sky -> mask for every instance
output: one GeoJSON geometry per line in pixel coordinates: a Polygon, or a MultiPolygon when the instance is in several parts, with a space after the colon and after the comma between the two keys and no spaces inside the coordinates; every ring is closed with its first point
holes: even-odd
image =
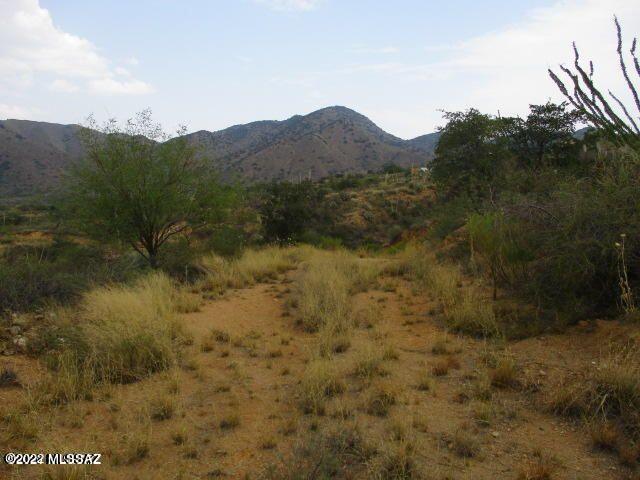
{"type": "Polygon", "coordinates": [[[597,82],[622,97],[628,98],[617,64],[613,14],[619,15],[627,48],[634,35],[640,35],[640,2],[636,0],[451,0],[447,2],[423,0],[0,0],[0,118],[16,118],[65,123],[83,123],[90,113],[100,120],[128,118],[148,107],[168,131],[185,124],[189,131],[222,129],[235,124],[268,119],[281,120],[332,105],[344,105],[366,115],[386,131],[405,139],[434,131],[442,122],[442,110],[451,111],[474,107],[491,114],[525,115],[530,104],[562,99],[546,70],[574,60],[570,42],[576,41],[584,59],[594,61],[597,82]]]}

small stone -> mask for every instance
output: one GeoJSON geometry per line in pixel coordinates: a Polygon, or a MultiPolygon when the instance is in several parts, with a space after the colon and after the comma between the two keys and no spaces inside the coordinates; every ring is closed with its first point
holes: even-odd
{"type": "Polygon", "coordinates": [[[14,325],[10,327],[9,328],[9,332],[12,336],[16,336],[20,334],[21,330],[21,327],[18,325],[14,325]]]}
{"type": "Polygon", "coordinates": [[[540,376],[545,376],[547,375],[545,371],[544,370],[540,370],[539,373],[540,376]]]}
{"type": "Polygon", "coordinates": [[[500,436],[499,432],[495,431],[494,430],[491,434],[494,438],[498,438],[500,436]]]}

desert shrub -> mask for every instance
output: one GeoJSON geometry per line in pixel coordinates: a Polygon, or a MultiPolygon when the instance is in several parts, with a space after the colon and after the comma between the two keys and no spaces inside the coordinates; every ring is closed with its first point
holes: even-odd
{"type": "Polygon", "coordinates": [[[4,309],[15,311],[28,311],[36,309],[53,302],[66,303],[77,300],[81,294],[92,286],[115,281],[124,281],[136,275],[139,270],[127,257],[115,258],[106,258],[103,251],[95,247],[73,243],[58,239],[46,247],[16,246],[4,249],[0,258],[0,303],[4,309]]]}
{"type": "Polygon", "coordinates": [[[332,361],[320,359],[310,362],[305,371],[303,377],[300,387],[300,406],[305,413],[324,414],[326,399],[344,392],[346,387],[342,378],[342,374],[332,361]]]}
{"type": "Polygon", "coordinates": [[[226,257],[232,257],[240,254],[247,242],[245,233],[240,229],[230,225],[224,225],[217,228],[210,234],[206,244],[207,248],[217,254],[226,257]]]}
{"type": "Polygon", "coordinates": [[[279,462],[270,465],[257,477],[263,480],[291,480],[341,478],[346,475],[351,479],[353,473],[356,478],[398,478],[396,477],[382,477],[367,475],[365,471],[369,462],[377,453],[376,448],[366,439],[361,431],[356,425],[348,424],[339,424],[338,426],[309,434],[296,442],[292,451],[279,462]]]}
{"type": "Polygon", "coordinates": [[[315,184],[309,181],[299,183],[275,182],[263,186],[259,195],[259,203],[258,210],[261,216],[264,230],[264,236],[267,241],[283,243],[297,241],[304,232],[310,225],[315,204],[320,194],[315,184]]]}
{"type": "Polygon", "coordinates": [[[159,272],[140,278],[132,287],[112,286],[95,289],[84,296],[75,315],[68,313],[59,315],[57,321],[62,328],[56,329],[57,343],[49,344],[53,348],[44,359],[53,372],[38,386],[43,398],[50,403],[63,403],[90,395],[93,387],[102,383],[128,383],[142,379],[155,372],[165,370],[174,365],[182,336],[182,330],[176,315],[175,286],[168,277],[159,272]]]}
{"type": "Polygon", "coordinates": [[[548,409],[557,414],[585,419],[592,424],[592,433],[594,441],[605,444],[605,437],[612,438],[614,430],[618,439],[616,449],[621,453],[640,440],[640,353],[637,346],[631,344],[624,346],[612,347],[611,351],[599,360],[597,369],[588,369],[583,381],[565,380],[547,392],[546,404],[548,409]],[[598,428],[605,425],[607,429],[598,428]]]}
{"type": "Polygon", "coordinates": [[[469,237],[470,247],[472,256],[476,253],[482,257],[489,270],[493,285],[493,298],[496,300],[498,281],[503,280],[514,282],[523,276],[519,274],[525,267],[526,262],[531,261],[532,257],[530,251],[522,246],[516,239],[516,234],[513,230],[513,224],[505,222],[504,217],[501,213],[491,212],[483,214],[472,214],[468,219],[466,225],[469,237]]]}
{"type": "Polygon", "coordinates": [[[201,273],[196,265],[198,259],[201,254],[198,247],[197,247],[185,237],[181,237],[165,244],[162,250],[158,253],[157,260],[158,267],[171,276],[186,282],[197,279],[201,273]]]}
{"type": "Polygon", "coordinates": [[[534,192],[518,198],[505,198],[500,206],[504,214],[492,211],[482,216],[471,217],[469,224],[473,249],[491,263],[492,276],[506,287],[547,310],[558,311],[569,321],[589,316],[614,313],[622,303],[621,275],[625,274],[628,298],[633,299],[637,294],[640,277],[640,189],[640,159],[634,154],[625,155],[615,150],[601,160],[598,168],[590,177],[578,179],[565,172],[565,177],[555,183],[552,191],[534,192]]]}

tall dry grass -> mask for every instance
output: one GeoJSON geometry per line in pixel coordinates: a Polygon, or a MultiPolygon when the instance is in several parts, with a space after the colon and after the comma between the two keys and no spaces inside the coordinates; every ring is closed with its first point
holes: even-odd
{"type": "Polygon", "coordinates": [[[59,348],[46,359],[54,372],[37,386],[42,399],[50,403],[62,403],[89,396],[96,385],[107,383],[126,383],[133,382],[170,367],[175,364],[181,341],[184,337],[177,313],[185,309],[184,297],[170,278],[160,272],[139,279],[133,286],[110,286],[97,289],[86,294],[77,312],[60,311],[59,322],[68,324],[64,331],[68,333],[66,338],[61,338],[59,348]]]}
{"type": "Polygon", "coordinates": [[[302,246],[298,247],[280,247],[275,246],[256,250],[247,250],[238,258],[228,259],[212,254],[201,258],[201,264],[208,274],[199,286],[203,289],[221,294],[229,288],[243,288],[262,281],[276,278],[280,274],[292,269],[303,259],[309,255],[311,247],[302,246]]]}
{"type": "Polygon", "coordinates": [[[361,259],[346,251],[341,250],[332,252],[316,251],[305,266],[304,271],[299,281],[298,288],[298,303],[301,323],[308,331],[316,331],[323,329],[326,335],[336,335],[349,330],[353,325],[351,310],[350,297],[355,293],[364,291],[374,284],[382,268],[378,261],[367,259],[361,259]]]}
{"type": "Polygon", "coordinates": [[[472,284],[464,285],[462,273],[457,266],[438,262],[434,254],[426,249],[424,245],[409,244],[405,249],[397,254],[393,261],[386,269],[388,273],[400,275],[409,275],[429,294],[442,305],[444,313],[443,318],[448,327],[453,330],[471,335],[484,337],[500,335],[500,328],[494,312],[492,301],[484,295],[479,287],[472,284]]]}

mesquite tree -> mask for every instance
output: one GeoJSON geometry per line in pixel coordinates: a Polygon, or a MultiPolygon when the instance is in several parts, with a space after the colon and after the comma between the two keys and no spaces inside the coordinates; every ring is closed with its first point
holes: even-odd
{"type": "Polygon", "coordinates": [[[233,190],[219,183],[215,174],[206,160],[198,158],[195,150],[182,135],[172,138],[165,134],[160,125],[152,121],[149,110],[140,112],[123,127],[113,120],[100,127],[91,118],[80,134],[86,151],[84,157],[67,171],[66,191],[63,197],[62,208],[70,222],[82,230],[102,240],[112,239],[129,245],[149,262],[151,267],[157,267],[159,250],[175,235],[185,234],[221,220],[234,198],[233,190]]]}
{"type": "Polygon", "coordinates": [[[611,140],[620,145],[627,145],[635,149],[640,149],[640,98],[639,93],[640,87],[633,82],[636,76],[640,79],[640,64],[637,54],[637,38],[633,39],[632,45],[629,51],[633,65],[631,69],[628,68],[623,49],[622,31],[618,19],[614,17],[617,35],[617,54],[622,75],[633,99],[633,107],[629,108],[612,92],[608,89],[608,94],[619,108],[618,112],[593,81],[594,66],[593,62],[589,62],[588,73],[580,63],[580,56],[577,46],[573,42],[574,58],[574,71],[564,65],[560,65],[560,69],[569,77],[573,86],[572,93],[555,72],[549,69],[549,74],[560,90],[572,105],[590,122],[599,129],[611,140]]]}

